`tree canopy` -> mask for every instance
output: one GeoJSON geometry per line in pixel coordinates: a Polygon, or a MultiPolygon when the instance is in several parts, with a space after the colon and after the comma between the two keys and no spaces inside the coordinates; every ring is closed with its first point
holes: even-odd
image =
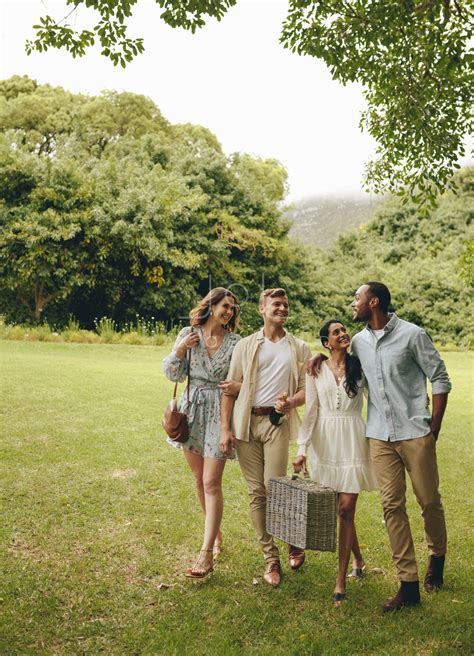
{"type": "MultiPolygon", "coordinates": [[[[334,79],[344,84],[357,81],[363,85],[367,108],[362,115],[360,125],[372,135],[377,143],[376,157],[366,165],[364,181],[367,188],[376,192],[407,193],[421,206],[433,204],[438,193],[451,183],[453,172],[465,149],[464,140],[472,128],[471,108],[473,87],[472,58],[468,46],[472,33],[474,13],[471,3],[462,0],[289,0],[289,11],[281,33],[281,43],[292,51],[322,59],[327,65],[334,79]]],[[[60,21],[44,15],[35,27],[36,38],[26,43],[27,53],[65,47],[74,57],[83,56],[88,48],[99,42],[102,54],[116,65],[124,66],[144,50],[143,38],[129,38],[127,28],[136,0],[65,0],[65,6],[73,5],[72,10],[60,21]],[[66,21],[79,6],[87,8],[96,21],[90,29],[76,30],[66,21]]],[[[209,18],[220,20],[238,0],[155,0],[161,9],[160,18],[170,26],[194,31],[203,27],[209,18]]]]}
{"type": "Polygon", "coordinates": [[[199,125],[171,125],[149,98],[129,93],[106,92],[98,96],[76,95],[18,76],[0,83],[0,312],[12,321],[45,321],[60,326],[73,314],[83,327],[93,327],[95,318],[110,317],[119,325],[135,321],[136,315],[173,324],[185,321],[190,309],[211,285],[231,287],[241,302],[244,335],[261,324],[256,304],[262,284],[287,288],[291,303],[290,330],[315,334],[317,327],[330,317],[339,317],[351,326],[349,306],[355,288],[368,279],[380,279],[390,286],[399,315],[426,327],[438,341],[467,344],[472,327],[473,168],[457,173],[457,194],[444,190],[431,217],[420,214],[417,206],[393,197],[379,207],[368,223],[342,236],[326,251],[313,244],[301,244],[289,238],[290,221],[285,218],[286,169],[274,159],[264,160],[241,153],[226,156],[214,134],[199,125]]]}
{"type": "MultiPolygon", "coordinates": [[[[465,168],[457,174],[455,183],[459,193],[445,192],[438,198],[438,206],[430,216],[422,215],[414,204],[404,204],[396,197],[392,197],[376,209],[370,221],[339,237],[336,243],[322,255],[315,271],[318,291],[318,307],[324,307],[327,311],[321,316],[317,310],[318,320],[332,316],[348,319],[348,305],[358,281],[381,280],[388,285],[392,293],[394,308],[402,318],[425,327],[436,341],[472,346],[474,331],[472,259],[474,239],[474,168],[465,168]]],[[[358,325],[347,323],[356,331],[358,325]]]]}
{"type": "MultiPolygon", "coordinates": [[[[111,316],[120,323],[131,319],[137,314],[176,321],[186,315],[200,293],[204,294],[209,283],[226,286],[237,284],[249,294],[258,291],[262,278],[279,285],[297,278],[300,267],[299,249],[288,241],[289,222],[282,219],[281,202],[286,192],[286,169],[274,159],[263,160],[242,153],[227,157],[213,134],[197,125],[170,125],[150,99],[135,94],[108,92],[96,97],[74,95],[48,85],[40,86],[26,78],[15,77],[0,83],[0,224],[0,270],[4,283],[4,303],[20,319],[19,301],[25,309],[25,320],[29,316],[39,320],[46,310],[51,321],[73,312],[84,324],[91,325],[95,316],[111,316]]],[[[249,322],[254,316],[253,304],[249,304],[249,322]]]]}

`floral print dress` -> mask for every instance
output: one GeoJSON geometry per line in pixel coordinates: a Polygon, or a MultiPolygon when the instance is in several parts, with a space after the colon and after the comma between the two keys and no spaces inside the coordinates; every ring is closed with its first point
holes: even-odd
{"type": "MultiPolygon", "coordinates": [[[[209,358],[201,328],[198,326],[193,328],[200,338],[199,344],[191,350],[189,397],[188,407],[186,388],[182,394],[178,405],[179,411],[188,413],[189,437],[187,442],[181,445],[168,440],[170,444],[178,448],[184,448],[203,457],[218,459],[227,459],[219,449],[220,433],[220,404],[221,392],[218,386],[219,382],[226,380],[234,347],[241,337],[233,333],[225,333],[221,347],[209,358]]],[[[186,380],[188,373],[188,355],[182,360],[178,358],[174,350],[163,360],[164,372],[168,379],[174,382],[182,382],[186,380]]],[[[185,327],[180,332],[175,343],[175,349],[180,341],[189,334],[191,327],[185,327]]]]}

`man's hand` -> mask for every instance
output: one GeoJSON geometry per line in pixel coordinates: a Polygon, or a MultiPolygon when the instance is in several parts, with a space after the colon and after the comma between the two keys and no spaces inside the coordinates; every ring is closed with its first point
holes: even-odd
{"type": "Polygon", "coordinates": [[[277,401],[275,405],[275,409],[278,413],[282,414],[286,414],[295,406],[293,398],[288,398],[288,394],[284,394],[278,397],[277,401]]]}
{"type": "Polygon", "coordinates": [[[230,430],[225,431],[221,431],[219,446],[222,453],[227,456],[231,455],[235,447],[235,439],[230,430]]]}
{"type": "Polygon", "coordinates": [[[218,386],[225,395],[235,397],[239,395],[242,384],[243,383],[231,380],[225,380],[220,382],[218,386]]]}
{"type": "Polygon", "coordinates": [[[307,367],[306,371],[308,375],[316,377],[319,375],[321,367],[323,361],[328,359],[323,353],[319,353],[308,360],[307,367]]]}
{"type": "Polygon", "coordinates": [[[306,456],[304,455],[300,455],[294,460],[292,464],[293,466],[294,472],[297,473],[301,472],[301,471],[306,474],[307,473],[306,456]]]}
{"type": "Polygon", "coordinates": [[[446,409],[448,398],[448,393],[441,393],[439,394],[433,394],[432,399],[432,406],[431,431],[435,437],[436,442],[438,439],[444,414],[446,409]]]}

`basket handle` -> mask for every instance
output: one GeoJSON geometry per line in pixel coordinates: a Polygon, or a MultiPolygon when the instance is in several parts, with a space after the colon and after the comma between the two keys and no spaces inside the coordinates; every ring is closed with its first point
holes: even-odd
{"type": "MultiPolygon", "coordinates": [[[[303,472],[303,475],[304,479],[308,479],[310,478],[309,473],[307,469],[306,468],[303,472]]],[[[292,480],[296,480],[300,479],[300,475],[299,477],[297,474],[293,474],[289,477],[291,481],[292,480]]]]}
{"type": "MultiPolygon", "coordinates": [[[[302,467],[303,477],[306,479],[310,478],[309,477],[309,473],[307,468],[306,459],[303,463],[302,467]]],[[[294,471],[290,478],[292,480],[296,480],[299,478],[298,474],[294,471]]]]}

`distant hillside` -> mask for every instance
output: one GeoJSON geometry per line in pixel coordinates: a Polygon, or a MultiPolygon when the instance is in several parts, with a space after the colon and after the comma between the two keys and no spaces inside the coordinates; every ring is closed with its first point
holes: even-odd
{"type": "MultiPolygon", "coordinates": [[[[415,204],[393,197],[383,202],[374,212],[374,216],[358,229],[348,229],[329,247],[310,258],[314,268],[313,279],[313,290],[309,291],[307,302],[312,311],[304,325],[304,330],[314,333],[314,315],[318,326],[330,317],[344,317],[350,330],[360,330],[350,319],[349,305],[358,286],[368,280],[381,280],[391,289],[394,310],[403,318],[425,328],[437,343],[473,348],[474,320],[472,273],[472,246],[474,242],[474,167],[461,169],[452,180],[458,192],[445,191],[438,199],[438,206],[428,213],[420,213],[415,204]]],[[[334,236],[336,223],[331,227],[334,236]]]]}
{"type": "Polygon", "coordinates": [[[288,211],[285,216],[294,222],[289,235],[308,243],[313,243],[323,248],[329,247],[339,235],[370,220],[376,206],[383,201],[379,198],[373,198],[361,196],[345,196],[341,197],[313,197],[307,198],[297,203],[295,208],[288,211]]]}

